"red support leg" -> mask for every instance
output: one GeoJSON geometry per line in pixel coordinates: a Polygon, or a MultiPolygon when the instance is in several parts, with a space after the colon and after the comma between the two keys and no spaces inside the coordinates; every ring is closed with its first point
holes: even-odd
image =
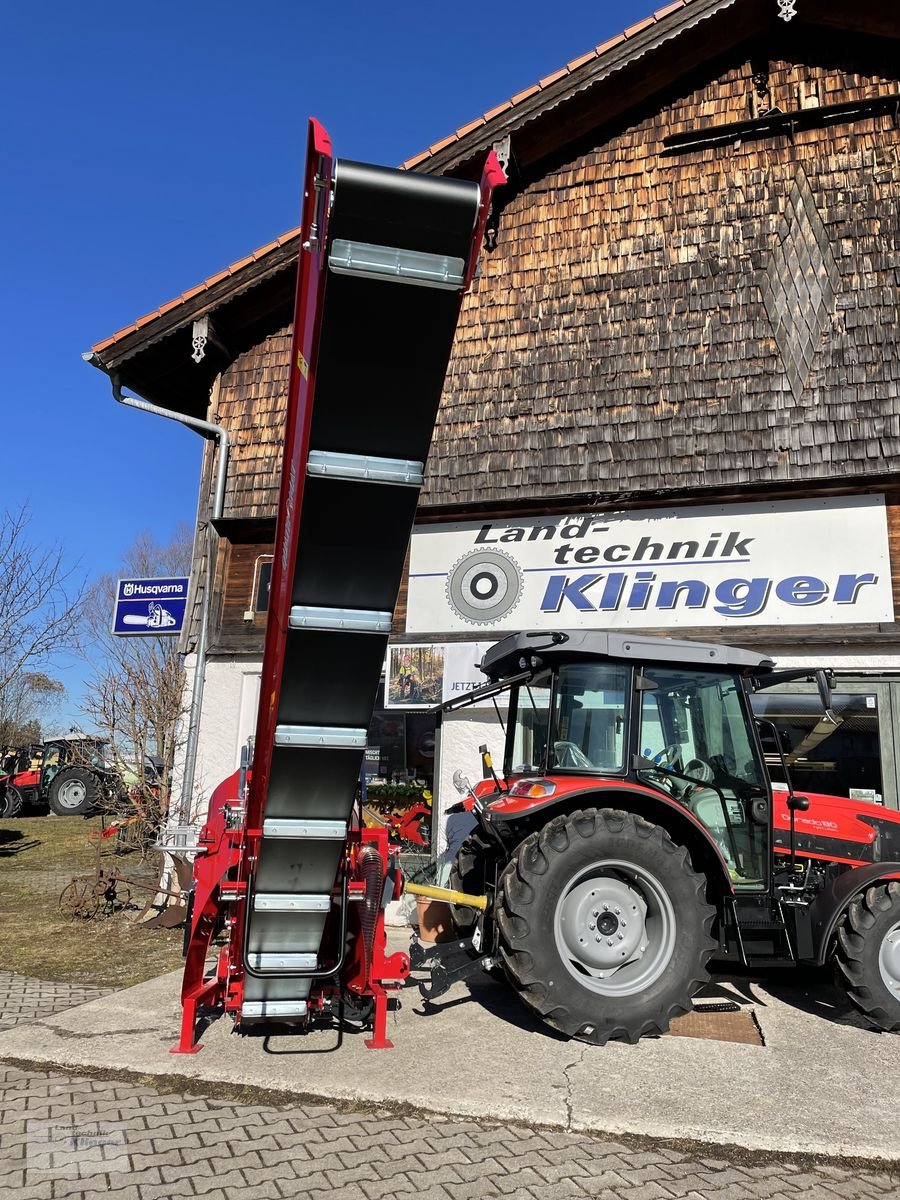
{"type": "Polygon", "coordinates": [[[387,993],[379,985],[373,985],[375,1005],[374,1025],[372,1038],[366,1039],[364,1043],[367,1049],[394,1049],[393,1043],[387,1038],[386,1030],[387,1020],[387,993]]]}

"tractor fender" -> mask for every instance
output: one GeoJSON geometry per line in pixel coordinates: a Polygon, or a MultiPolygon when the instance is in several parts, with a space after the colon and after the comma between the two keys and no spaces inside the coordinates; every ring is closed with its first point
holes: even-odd
{"type": "Polygon", "coordinates": [[[706,876],[712,894],[718,897],[733,895],[733,885],[721,850],[704,825],[687,809],[650,788],[623,783],[565,791],[529,808],[524,812],[506,815],[489,808],[482,818],[488,817],[488,828],[502,822],[511,833],[515,833],[516,817],[525,818],[523,837],[535,827],[535,816],[539,817],[541,827],[556,816],[584,808],[618,808],[631,812],[665,829],[675,842],[687,847],[695,868],[706,876]]]}
{"type": "Polygon", "coordinates": [[[831,882],[816,898],[810,906],[808,914],[815,963],[820,966],[827,962],[837,927],[855,896],[876,882],[900,880],[900,862],[878,862],[848,869],[831,882]]]}

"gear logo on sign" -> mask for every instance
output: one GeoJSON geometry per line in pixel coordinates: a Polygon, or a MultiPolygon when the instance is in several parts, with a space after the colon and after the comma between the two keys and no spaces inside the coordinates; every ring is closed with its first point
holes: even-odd
{"type": "Polygon", "coordinates": [[[480,550],[467,555],[454,566],[447,579],[446,590],[449,604],[460,617],[470,623],[487,625],[495,623],[514,609],[521,598],[523,582],[518,565],[508,554],[498,550],[480,550]]]}

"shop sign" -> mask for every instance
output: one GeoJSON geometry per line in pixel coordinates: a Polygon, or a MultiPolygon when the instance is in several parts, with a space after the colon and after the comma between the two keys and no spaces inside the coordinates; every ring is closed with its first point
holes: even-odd
{"type": "Polygon", "coordinates": [[[411,545],[407,632],[489,631],[493,633],[532,628],[696,628],[716,626],[844,624],[890,622],[894,619],[886,513],[883,495],[748,504],[598,513],[420,526],[414,530],[411,545]]]}
{"type": "Polygon", "coordinates": [[[185,618],[189,585],[189,579],[185,577],[120,579],[117,584],[112,631],[117,636],[160,636],[180,634],[185,618]]]}

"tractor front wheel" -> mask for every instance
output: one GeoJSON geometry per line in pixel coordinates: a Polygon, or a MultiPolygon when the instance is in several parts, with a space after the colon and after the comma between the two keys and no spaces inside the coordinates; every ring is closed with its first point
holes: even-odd
{"type": "Polygon", "coordinates": [[[612,1039],[635,1043],[642,1035],[664,1033],[673,1017],[689,1010],[693,994],[707,978],[706,965],[715,945],[710,933],[716,910],[706,901],[706,879],[692,869],[687,849],[674,843],[665,830],[631,813],[609,809],[590,809],[560,816],[524,840],[501,876],[496,913],[504,970],[523,1000],[550,1026],[568,1036],[601,1045],[612,1039]]]}
{"type": "Polygon", "coordinates": [[[842,984],[851,1003],[871,1024],[884,1031],[900,1031],[900,882],[872,885],[853,899],[838,931],[836,950],[838,981],[842,984]]]}
{"type": "Polygon", "coordinates": [[[100,791],[96,777],[92,772],[82,767],[71,767],[60,771],[52,781],[49,791],[49,805],[52,812],[60,816],[89,815],[97,806],[100,799],[100,791]]]}

